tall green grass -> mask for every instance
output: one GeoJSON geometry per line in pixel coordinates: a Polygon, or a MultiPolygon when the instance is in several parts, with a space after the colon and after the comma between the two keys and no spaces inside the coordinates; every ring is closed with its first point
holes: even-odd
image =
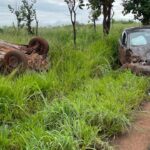
{"type": "MultiPolygon", "coordinates": [[[[78,45],[76,49],[73,47],[71,31],[71,27],[69,26],[50,28],[40,28],[40,35],[47,39],[50,45],[49,59],[51,66],[48,72],[38,73],[32,71],[28,71],[24,74],[18,77],[11,75],[5,77],[1,75],[0,80],[0,149],[5,150],[88,150],[93,149],[97,150],[106,149],[113,149],[109,144],[111,137],[126,130],[131,122],[133,113],[146,96],[146,92],[149,85],[148,78],[136,76],[129,71],[121,71],[111,69],[118,67],[117,42],[123,28],[131,26],[130,24],[114,24],[111,33],[109,37],[104,38],[102,34],[102,29],[99,25],[96,34],[91,26],[78,26],[78,45]]],[[[6,29],[6,26],[0,34],[0,39],[16,43],[26,43],[31,37],[27,35],[25,31],[20,31],[20,33],[16,33],[11,27],[6,29]]]]}

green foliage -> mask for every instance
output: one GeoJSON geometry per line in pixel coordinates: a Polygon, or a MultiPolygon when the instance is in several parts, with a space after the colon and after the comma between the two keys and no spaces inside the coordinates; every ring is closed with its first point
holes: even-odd
{"type": "Polygon", "coordinates": [[[14,8],[13,9],[11,5],[8,5],[8,7],[11,13],[15,15],[17,20],[17,27],[18,29],[24,26],[22,25],[24,24],[20,24],[23,22],[24,18],[22,14],[22,11],[20,7],[14,8]]]}
{"type": "Polygon", "coordinates": [[[74,48],[75,46],[76,48],[76,39],[77,35],[75,34],[77,34],[76,25],[77,21],[76,20],[77,10],[78,8],[83,9],[84,3],[84,1],[82,0],[64,0],[64,1],[67,5],[69,10],[70,16],[71,21],[73,30],[72,29],[73,35],[74,48]]]}
{"type": "Polygon", "coordinates": [[[103,15],[103,31],[104,35],[108,35],[110,31],[111,21],[112,18],[111,13],[113,5],[113,3],[116,1],[114,0],[88,0],[88,4],[89,2],[88,6],[94,11],[93,15],[94,19],[96,16],[96,20],[98,18],[102,11],[103,15]]]}
{"type": "Polygon", "coordinates": [[[26,24],[28,33],[31,34],[33,34],[33,30],[32,29],[31,24],[34,20],[36,17],[36,10],[34,9],[34,5],[36,2],[36,0],[31,0],[30,2],[27,0],[22,0],[21,11],[22,9],[22,15],[26,24]]]}
{"type": "Polygon", "coordinates": [[[64,0],[64,2],[66,2],[70,10],[71,9],[76,11],[76,8],[79,7],[81,9],[83,9],[84,4],[84,0],[64,0]]]}
{"type": "MultiPolygon", "coordinates": [[[[75,51],[72,45],[71,36],[70,34],[71,26],[48,28],[40,28],[39,34],[48,40],[50,46],[49,59],[51,63],[50,70],[47,72],[39,73],[28,71],[23,75],[16,77],[10,75],[6,77],[0,75],[0,149],[5,150],[11,149],[20,150],[50,150],[84,150],[89,149],[98,150],[102,149],[107,150],[112,149],[108,142],[109,138],[127,129],[133,119],[132,115],[144,98],[147,98],[146,94],[149,84],[148,78],[136,76],[129,71],[112,70],[112,66],[117,66],[116,62],[117,56],[117,42],[123,28],[135,25],[116,23],[112,28],[111,34],[107,37],[100,36],[102,33],[102,27],[98,25],[98,33],[95,33],[91,28],[91,26],[78,26],[78,45],[75,51]]],[[[0,33],[0,37],[7,41],[24,44],[31,38],[23,29],[19,34],[14,32],[12,28],[3,28],[3,33],[0,33]],[[13,34],[13,38],[9,35],[13,34]]]]}
{"type": "Polygon", "coordinates": [[[94,20],[98,20],[99,15],[100,17],[100,12],[98,10],[94,10],[90,12],[92,13],[90,14],[92,22],[94,22],[94,20]]]}
{"type": "Polygon", "coordinates": [[[8,7],[11,13],[15,14],[15,15],[17,19],[17,23],[18,29],[24,26],[24,24],[26,25],[28,33],[31,34],[33,34],[33,29],[32,31],[31,23],[35,20],[37,22],[36,10],[34,9],[34,5],[36,2],[36,0],[30,0],[30,2],[27,0],[22,0],[21,3],[22,4],[15,9],[11,7],[13,6],[9,5],[8,6],[8,7]],[[23,23],[21,26],[22,21],[23,23]]]}
{"type": "Polygon", "coordinates": [[[135,19],[137,19],[143,23],[145,25],[149,25],[150,23],[150,0],[137,0],[139,1],[135,0],[123,0],[124,11],[123,12],[125,15],[129,13],[135,14],[134,15],[135,19]]]}

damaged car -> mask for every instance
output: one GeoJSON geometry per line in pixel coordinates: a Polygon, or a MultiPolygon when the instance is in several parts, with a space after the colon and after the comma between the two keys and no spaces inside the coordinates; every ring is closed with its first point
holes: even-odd
{"type": "Polygon", "coordinates": [[[146,75],[150,75],[150,26],[147,26],[143,27],[139,27],[129,28],[124,30],[121,37],[119,41],[119,59],[121,64],[123,68],[127,68],[132,70],[131,71],[138,75],[142,75],[140,74],[146,75]]]}
{"type": "Polygon", "coordinates": [[[27,45],[16,44],[5,42],[7,41],[0,40],[0,72],[7,74],[8,74],[15,70],[18,70],[19,74],[21,72],[23,72],[28,69],[31,69],[36,71],[40,71],[47,70],[48,68],[48,64],[47,57],[49,49],[49,45],[47,41],[44,39],[40,37],[33,37],[29,42],[27,45]]]}

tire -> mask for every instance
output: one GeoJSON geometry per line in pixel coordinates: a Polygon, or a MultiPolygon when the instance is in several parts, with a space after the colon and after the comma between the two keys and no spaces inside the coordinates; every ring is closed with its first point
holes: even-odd
{"type": "Polygon", "coordinates": [[[17,69],[18,71],[18,73],[24,72],[27,68],[28,62],[26,57],[25,54],[20,51],[14,50],[16,51],[10,51],[7,53],[6,54],[4,57],[4,61],[5,67],[7,73],[11,73],[13,70],[17,69]]]}
{"type": "Polygon", "coordinates": [[[45,58],[47,55],[49,50],[49,46],[48,42],[44,39],[40,37],[36,37],[32,38],[29,42],[28,46],[30,47],[28,48],[33,48],[39,55],[43,55],[45,58]]]}

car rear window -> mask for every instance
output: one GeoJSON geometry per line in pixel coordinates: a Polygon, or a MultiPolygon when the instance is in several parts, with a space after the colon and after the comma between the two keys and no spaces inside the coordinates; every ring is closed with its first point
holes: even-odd
{"type": "Polygon", "coordinates": [[[144,45],[142,46],[150,44],[150,29],[146,29],[144,30],[133,32],[129,34],[130,44],[132,46],[140,46],[144,45]]]}

